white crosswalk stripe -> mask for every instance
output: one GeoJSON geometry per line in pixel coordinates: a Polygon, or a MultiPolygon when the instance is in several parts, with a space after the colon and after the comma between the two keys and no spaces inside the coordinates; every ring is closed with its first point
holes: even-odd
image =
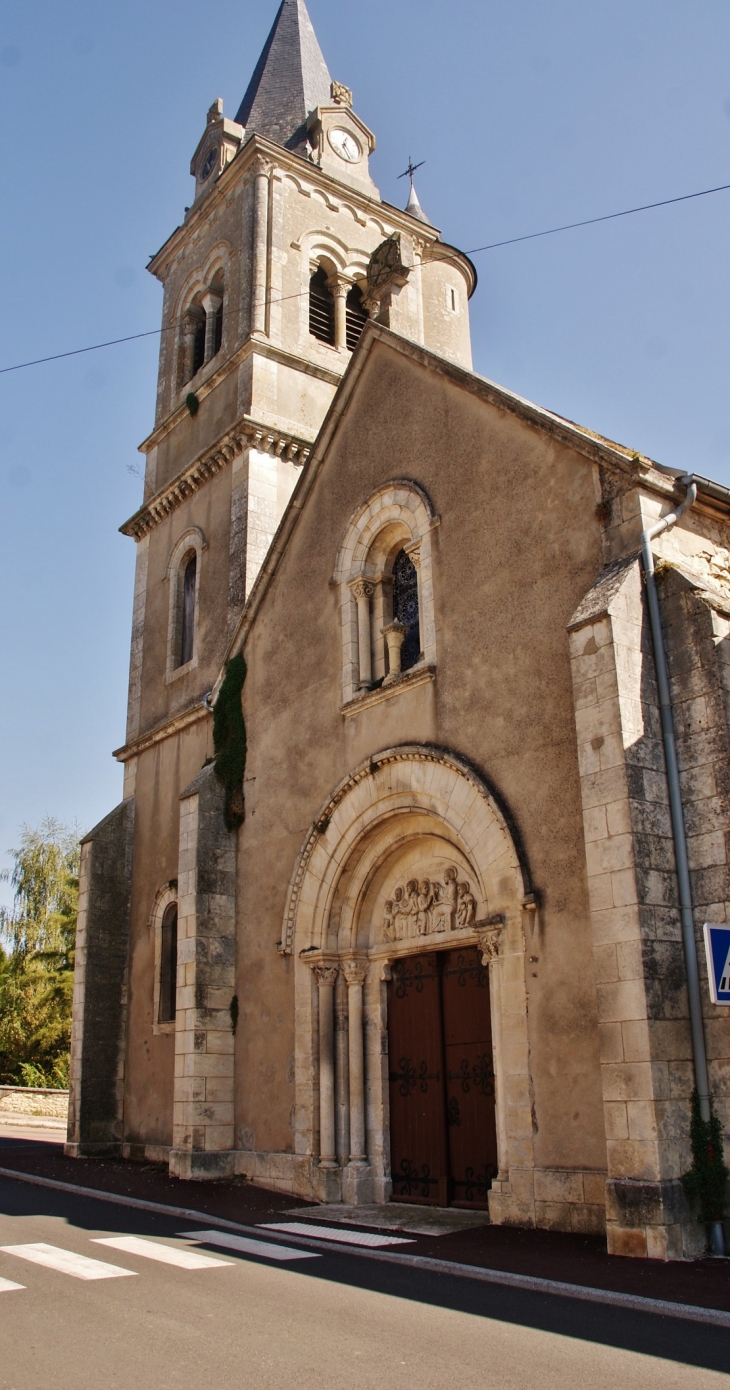
{"type": "Polygon", "coordinates": [[[134,1236],[122,1236],[106,1238],[94,1238],[93,1242],[130,1254],[153,1260],[188,1270],[202,1269],[216,1267],[233,1267],[230,1261],[223,1260],[188,1249],[182,1249],[134,1236]]]}
{"type": "Polygon", "coordinates": [[[185,1232],[178,1233],[188,1239],[281,1262],[295,1260],[321,1258],[316,1253],[241,1236],[235,1234],[217,1230],[185,1232]]]}
{"type": "Polygon", "coordinates": [[[23,1289],[25,1286],[3,1278],[0,1278],[0,1293],[3,1292],[23,1289]]]}
{"type": "Polygon", "coordinates": [[[88,1281],[130,1276],[134,1276],[137,1272],[99,1261],[66,1249],[49,1244],[38,1242],[0,1247],[1,1251],[79,1279],[88,1281]]]}
{"type": "Polygon", "coordinates": [[[372,1247],[413,1243],[409,1238],[390,1236],[352,1230],[345,1228],[335,1230],[329,1227],[318,1226],[297,1222],[267,1223],[261,1226],[262,1231],[269,1230],[292,1234],[312,1236],[327,1241],[372,1247]]]}

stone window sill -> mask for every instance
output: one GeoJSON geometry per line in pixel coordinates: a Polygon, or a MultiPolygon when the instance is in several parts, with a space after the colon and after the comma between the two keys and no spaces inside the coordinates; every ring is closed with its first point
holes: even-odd
{"type": "Polygon", "coordinates": [[[153,1024],[153,1035],[172,1034],[175,1032],[176,1025],[174,1020],[167,1022],[153,1024]]]}
{"type": "Polygon", "coordinates": [[[179,678],[188,674],[198,667],[198,658],[196,654],[190,661],[167,672],[165,679],[166,684],[173,682],[179,678]]]}
{"type": "Polygon", "coordinates": [[[341,714],[346,717],[390,700],[405,690],[410,690],[417,686],[431,682],[435,679],[436,672],[435,667],[419,665],[404,673],[398,680],[387,686],[382,686],[375,690],[363,692],[357,695],[350,701],[341,706],[341,714]]]}

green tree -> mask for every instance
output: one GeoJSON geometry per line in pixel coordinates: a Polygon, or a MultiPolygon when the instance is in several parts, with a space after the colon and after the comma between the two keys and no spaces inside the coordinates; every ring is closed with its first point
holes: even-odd
{"type": "Polygon", "coordinates": [[[35,830],[24,825],[18,850],[11,850],[15,862],[12,871],[3,875],[14,887],[14,901],[12,910],[0,910],[0,1080],[27,1085],[66,1086],[68,1076],[78,885],[79,846],[77,833],[49,816],[35,830]]]}

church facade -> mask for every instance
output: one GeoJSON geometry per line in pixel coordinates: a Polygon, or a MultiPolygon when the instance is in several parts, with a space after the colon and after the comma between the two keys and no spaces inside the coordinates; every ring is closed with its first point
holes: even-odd
{"type": "Polygon", "coordinates": [[[728,921],[730,802],[730,493],[702,478],[678,480],[650,460],[528,402],[472,372],[468,310],[475,270],[427,221],[413,192],[404,213],[382,201],[367,169],[375,138],[354,112],[349,89],[331,80],[302,0],[284,0],[235,121],[215,102],[191,165],[197,192],[183,222],[149,264],[165,288],[158,391],[142,506],[122,528],[138,548],[122,802],[83,841],[67,1151],[163,1159],[180,1179],[231,1174],[312,1200],[357,1204],[398,1200],[488,1208],[491,1221],[606,1234],[609,1251],[666,1259],[699,1252],[705,1238],[679,1182],[689,1165],[690,1098],[697,1079],[663,727],[640,552],[643,532],[692,503],[653,540],[693,899],[702,1035],[715,1107],[727,1131],[730,1114],[730,1026],[710,997],[701,944],[703,921],[728,921]]]}

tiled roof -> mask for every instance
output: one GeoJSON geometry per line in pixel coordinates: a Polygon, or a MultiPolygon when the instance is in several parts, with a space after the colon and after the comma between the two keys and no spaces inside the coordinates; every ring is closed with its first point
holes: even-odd
{"type": "Polygon", "coordinates": [[[303,0],[283,0],[236,117],[236,121],[246,128],[246,136],[256,133],[298,153],[303,153],[307,136],[305,119],[316,106],[330,104],[331,78],[303,0]]]}

